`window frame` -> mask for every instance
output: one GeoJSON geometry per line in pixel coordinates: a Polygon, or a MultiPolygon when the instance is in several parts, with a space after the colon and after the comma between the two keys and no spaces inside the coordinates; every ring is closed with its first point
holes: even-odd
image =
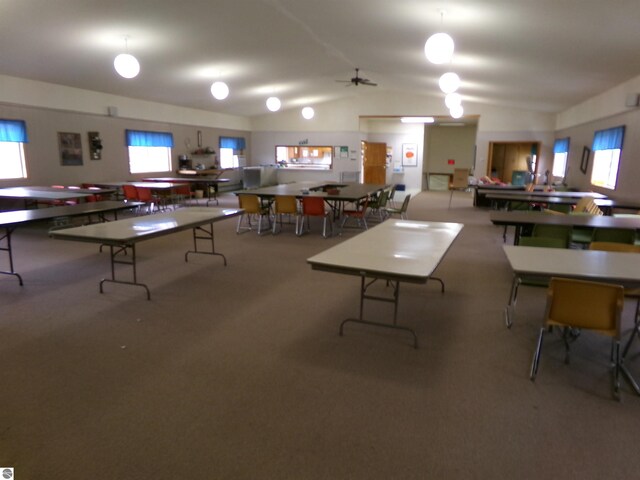
{"type": "Polygon", "coordinates": [[[174,145],[173,140],[173,134],[170,132],[146,131],[142,130],[132,130],[126,129],[125,134],[126,144],[128,149],[129,163],[129,170],[131,174],[148,173],[172,172],[172,158],[171,149],[174,145]]]}
{"type": "Polygon", "coordinates": [[[22,120],[10,119],[0,119],[0,180],[7,180],[24,179],[28,178],[28,173],[24,145],[28,140],[26,122],[22,120]]]}
{"type": "Polygon", "coordinates": [[[592,147],[594,153],[590,181],[591,185],[611,190],[615,190],[617,185],[617,180],[621,161],[625,130],[625,125],[601,130],[595,131],[592,147]]]}

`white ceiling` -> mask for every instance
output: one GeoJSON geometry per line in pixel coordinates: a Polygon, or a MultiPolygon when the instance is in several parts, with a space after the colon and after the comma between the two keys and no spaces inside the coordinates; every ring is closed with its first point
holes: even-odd
{"type": "Polygon", "coordinates": [[[266,114],[265,99],[273,93],[282,99],[284,109],[376,91],[407,91],[424,95],[440,95],[436,80],[449,68],[461,75],[463,101],[527,108],[543,112],[558,112],[640,74],[640,0],[627,0],[253,0],[0,0],[0,74],[21,77],[147,100],[238,115],[266,114]],[[457,42],[453,63],[447,67],[428,64],[422,49],[428,36],[444,29],[457,42]],[[129,51],[141,61],[141,73],[136,79],[122,79],[113,71],[113,57],[124,50],[124,36],[128,36],[129,51]],[[215,101],[208,90],[215,79],[226,81],[232,92],[225,101],[215,101]],[[355,67],[360,67],[361,75],[377,83],[378,87],[348,86],[334,80],[352,78],[355,67]]]}

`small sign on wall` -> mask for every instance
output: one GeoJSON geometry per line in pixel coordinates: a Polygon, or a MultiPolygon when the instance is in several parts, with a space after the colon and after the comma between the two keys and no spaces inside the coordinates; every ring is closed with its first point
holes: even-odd
{"type": "Polygon", "coordinates": [[[417,157],[417,143],[406,143],[408,144],[403,144],[402,149],[402,165],[405,166],[413,167],[417,166],[418,162],[417,157]]]}

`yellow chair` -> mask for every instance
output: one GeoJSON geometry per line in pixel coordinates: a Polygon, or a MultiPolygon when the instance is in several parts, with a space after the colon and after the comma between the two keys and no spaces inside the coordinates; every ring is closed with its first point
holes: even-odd
{"type": "Polygon", "coordinates": [[[257,231],[258,235],[262,235],[262,221],[265,216],[270,223],[270,205],[262,205],[260,198],[256,195],[250,194],[238,194],[239,203],[239,207],[244,210],[243,214],[238,218],[236,233],[240,233],[243,231],[253,230],[252,219],[257,218],[258,223],[258,227],[257,231]]]}
{"type": "Polygon", "coordinates": [[[562,327],[562,336],[566,351],[565,363],[569,363],[570,342],[577,338],[576,329],[593,331],[612,338],[611,357],[613,364],[613,393],[615,398],[620,399],[619,391],[620,385],[619,377],[621,364],[620,347],[620,327],[622,311],[624,303],[624,290],[622,286],[596,282],[554,277],[550,281],[544,318],[544,323],[540,330],[538,339],[531,366],[530,379],[535,380],[538,370],[544,336],[546,331],[556,327],[562,327]]]}
{"type": "Polygon", "coordinates": [[[298,203],[296,197],[291,195],[278,195],[275,197],[274,210],[274,218],[272,234],[276,235],[278,224],[280,225],[280,230],[282,230],[283,216],[287,215],[290,219],[291,215],[295,217],[295,232],[298,233],[299,214],[298,203]]]}

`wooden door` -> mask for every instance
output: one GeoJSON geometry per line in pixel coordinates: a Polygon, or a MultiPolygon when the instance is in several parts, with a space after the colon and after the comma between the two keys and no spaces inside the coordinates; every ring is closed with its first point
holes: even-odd
{"type": "Polygon", "coordinates": [[[386,143],[378,143],[366,142],[362,141],[363,160],[364,182],[366,184],[386,184],[386,166],[387,150],[386,143]]]}

